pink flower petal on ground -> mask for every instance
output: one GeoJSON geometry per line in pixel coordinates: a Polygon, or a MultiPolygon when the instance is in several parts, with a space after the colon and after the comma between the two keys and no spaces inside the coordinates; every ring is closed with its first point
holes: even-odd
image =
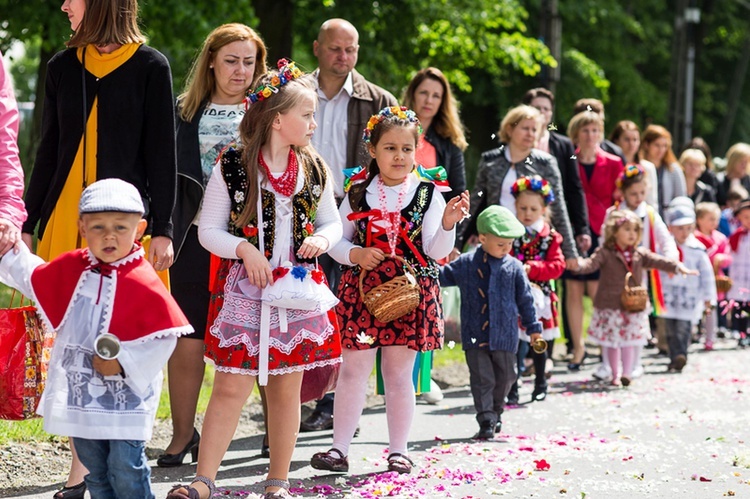
{"type": "Polygon", "coordinates": [[[550,469],[550,465],[546,460],[542,459],[540,460],[535,460],[534,462],[536,466],[536,470],[539,471],[547,471],[550,469]]]}

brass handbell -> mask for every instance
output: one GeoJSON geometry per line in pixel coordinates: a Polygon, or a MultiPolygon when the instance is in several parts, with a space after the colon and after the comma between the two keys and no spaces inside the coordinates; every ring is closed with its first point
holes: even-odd
{"type": "Polygon", "coordinates": [[[532,349],[538,354],[544,353],[547,350],[548,346],[548,342],[542,338],[538,338],[537,340],[532,343],[532,349]]]}

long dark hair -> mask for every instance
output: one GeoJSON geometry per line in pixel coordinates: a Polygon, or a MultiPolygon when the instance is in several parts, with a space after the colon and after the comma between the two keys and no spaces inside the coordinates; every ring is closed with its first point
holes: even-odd
{"type": "MultiPolygon", "coordinates": [[[[403,127],[412,130],[414,138],[415,147],[419,136],[419,125],[407,119],[400,118],[393,114],[384,118],[375,125],[371,132],[368,148],[372,151],[377,145],[383,134],[397,127],[403,127]]],[[[362,210],[361,203],[367,188],[373,180],[380,172],[377,160],[373,157],[367,168],[368,175],[366,181],[352,186],[348,193],[350,205],[353,211],[357,212],[362,210]]]]}

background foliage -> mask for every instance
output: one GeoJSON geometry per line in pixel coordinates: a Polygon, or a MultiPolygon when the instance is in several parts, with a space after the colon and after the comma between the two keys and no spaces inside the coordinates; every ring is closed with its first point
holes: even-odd
{"type": "MultiPolygon", "coordinates": [[[[339,0],[253,0],[249,2],[230,2],[211,0],[141,0],[142,23],[152,46],[163,52],[171,61],[176,92],[180,92],[187,70],[208,31],[224,22],[243,22],[259,30],[269,45],[270,59],[290,55],[310,71],[316,66],[311,47],[320,23],[331,17],[348,18],[360,31],[359,71],[399,97],[411,76],[420,68],[431,64],[444,70],[453,84],[469,134],[470,149],[466,152],[470,178],[480,152],[494,146],[493,134],[504,111],[516,104],[527,88],[539,85],[543,67],[560,64],[561,80],[556,84],[557,107],[555,121],[561,132],[566,128],[574,102],[581,97],[598,97],[606,103],[608,130],[620,119],[631,119],[643,126],[650,122],[665,123],[669,120],[676,9],[680,1],[624,0],[582,0],[558,2],[562,25],[562,53],[558,62],[538,37],[543,0],[371,0],[354,2],[339,0]]],[[[703,13],[698,27],[694,132],[716,145],[729,108],[729,94],[738,62],[749,48],[750,19],[747,1],[735,0],[696,0],[703,13]]],[[[16,39],[25,45],[26,55],[12,62],[19,100],[37,101],[47,59],[63,47],[70,28],[57,0],[0,0],[0,49],[6,50],[16,39]]],[[[745,140],[750,129],[750,111],[744,79],[729,143],[745,140]]],[[[41,105],[36,107],[32,132],[23,147],[24,165],[31,166],[41,105]]]]}

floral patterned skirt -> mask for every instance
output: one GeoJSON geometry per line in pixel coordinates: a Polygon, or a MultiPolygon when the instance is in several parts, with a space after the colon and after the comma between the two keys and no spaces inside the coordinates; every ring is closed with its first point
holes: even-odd
{"type": "Polygon", "coordinates": [[[639,312],[633,313],[618,309],[602,309],[594,308],[588,331],[589,336],[599,345],[609,347],[637,346],[645,345],[650,334],[650,330],[648,316],[650,311],[646,310],[639,312]]]}
{"type": "MultiPolygon", "coordinates": [[[[205,337],[204,359],[219,371],[250,375],[259,375],[259,345],[261,308],[260,289],[256,288],[256,294],[240,291],[238,283],[247,277],[244,267],[240,262],[234,262],[229,271],[223,288],[223,294],[212,301],[212,316],[219,309],[205,337]]],[[[280,332],[278,310],[272,306],[270,325],[269,358],[269,374],[274,375],[313,369],[341,362],[341,343],[334,311],[308,310],[287,310],[288,332],[280,332]]]]}
{"type": "MultiPolygon", "coordinates": [[[[341,328],[342,348],[361,350],[396,345],[404,345],[413,350],[422,351],[429,351],[442,348],[444,335],[444,324],[442,310],[442,300],[438,279],[427,276],[416,277],[420,288],[420,303],[416,309],[400,318],[388,323],[379,322],[367,309],[361,299],[359,289],[359,267],[347,269],[343,272],[337,294],[340,302],[335,308],[341,328]]],[[[367,273],[363,287],[365,294],[371,289],[401,274],[398,263],[392,259],[386,259],[374,270],[367,273]]]]}

